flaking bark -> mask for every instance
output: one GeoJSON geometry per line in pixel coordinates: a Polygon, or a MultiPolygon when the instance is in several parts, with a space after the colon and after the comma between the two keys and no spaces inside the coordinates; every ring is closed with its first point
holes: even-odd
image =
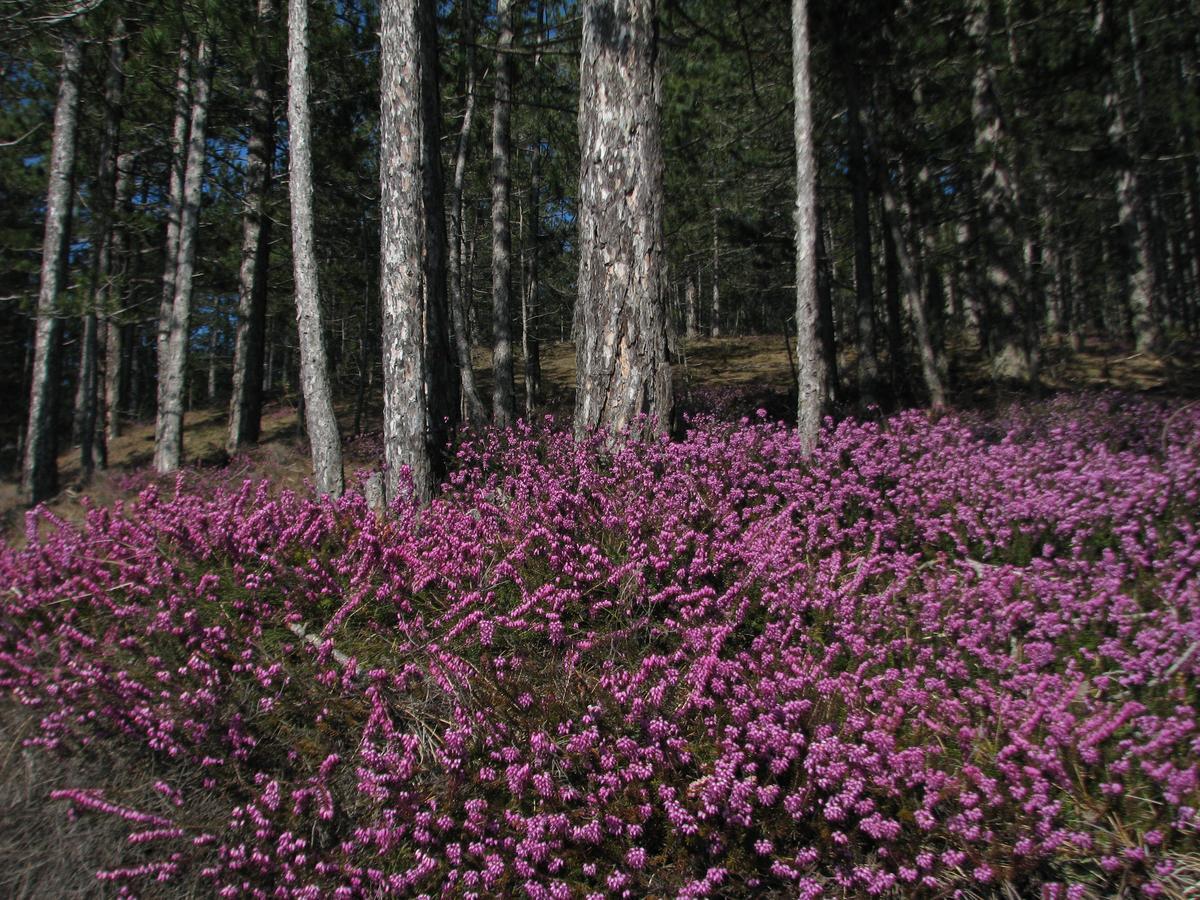
{"type": "Polygon", "coordinates": [[[288,87],[289,156],[289,196],[291,205],[293,262],[300,357],[300,381],[304,401],[305,425],[309,438],[315,485],[322,494],[340,496],[344,488],[344,481],[340,439],[328,376],[320,305],[319,280],[314,245],[311,127],[309,115],[308,42],[308,0],[289,0],[288,87]]]}
{"type": "Polygon", "coordinates": [[[650,418],[647,430],[667,428],[671,409],[671,385],[661,279],[663,244],[663,163],[659,117],[661,77],[658,67],[654,0],[588,0],[583,5],[579,119],[581,166],[579,197],[579,239],[577,389],[574,423],[578,436],[598,427],[616,433],[636,427],[639,414],[650,418]]]}

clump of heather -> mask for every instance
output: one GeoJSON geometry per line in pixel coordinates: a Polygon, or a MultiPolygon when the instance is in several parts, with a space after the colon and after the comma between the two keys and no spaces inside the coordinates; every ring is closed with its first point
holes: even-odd
{"type": "Polygon", "coordinates": [[[662,895],[941,896],[958,890],[1066,897],[1179,894],[1195,879],[1200,776],[1196,681],[1200,670],[1200,410],[1108,395],[1013,409],[1000,420],[904,413],[881,422],[830,424],[811,458],[785,425],[695,417],[682,441],[578,442],[550,422],[477,437],[463,448],[443,495],[423,511],[403,504],[379,517],[355,494],[334,502],[253,484],[169,493],[148,486],[131,505],[91,510],[81,529],[32,512],[26,549],[0,554],[5,610],[0,632],[0,685],[42,721],[27,743],[51,754],[77,753],[100,741],[146,756],[147,790],[133,798],[91,783],[53,795],[78,815],[109,815],[127,823],[130,865],[97,874],[134,892],[149,882],[206,879],[218,896],[333,897],[408,895],[590,897],[662,895]]]}

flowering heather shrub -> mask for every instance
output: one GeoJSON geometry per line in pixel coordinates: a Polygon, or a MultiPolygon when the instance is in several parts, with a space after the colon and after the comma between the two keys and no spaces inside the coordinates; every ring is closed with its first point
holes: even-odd
{"type": "Polygon", "coordinates": [[[355,495],[333,503],[253,485],[165,495],[150,486],[130,506],[92,510],[79,531],[32,512],[29,548],[0,555],[5,607],[0,643],[0,685],[41,714],[41,730],[27,742],[59,754],[114,741],[147,756],[148,792],[132,799],[89,784],[54,794],[77,814],[115,816],[129,824],[130,865],[98,874],[133,891],[181,877],[208,879],[219,896],[525,895],[534,898],[666,895],[935,896],[1013,891],[1022,896],[1180,895],[1195,880],[1200,779],[1196,683],[1200,668],[1200,410],[1105,395],[1010,412],[999,430],[981,418],[904,413],[881,423],[830,425],[810,460],[785,426],[695,419],[682,442],[581,443],[547,425],[482,436],[464,448],[445,494],[426,510],[400,505],[380,519],[355,495]]]}

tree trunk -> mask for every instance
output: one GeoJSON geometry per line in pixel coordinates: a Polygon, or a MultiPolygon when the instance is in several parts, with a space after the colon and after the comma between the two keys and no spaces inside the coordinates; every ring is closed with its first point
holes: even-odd
{"type": "Polygon", "coordinates": [[[710,337],[717,338],[721,336],[721,310],[719,281],[720,283],[720,265],[717,211],[714,207],[712,214],[712,274],[711,297],[710,337]]]}
{"type": "Polygon", "coordinates": [[[812,101],[809,68],[810,53],[807,8],[807,0],[792,0],[792,50],[794,101],[794,136],[796,152],[796,261],[797,321],[796,362],[798,382],[798,406],[797,433],[805,449],[811,452],[819,437],[828,396],[827,367],[823,356],[818,287],[818,258],[819,224],[815,200],[816,156],[813,142],[812,101]]]}
{"type": "Polygon", "coordinates": [[[945,407],[946,401],[945,389],[932,339],[929,321],[929,311],[922,289],[920,274],[905,239],[901,225],[900,208],[894,189],[886,172],[881,169],[879,173],[880,188],[883,204],[885,234],[890,236],[890,243],[894,250],[899,278],[904,294],[904,302],[912,318],[923,378],[933,409],[939,410],[945,407]]]}
{"type": "MultiPolygon", "coordinates": [[[[108,441],[119,437],[121,428],[121,416],[127,405],[127,361],[128,353],[127,326],[119,321],[116,308],[110,308],[106,321],[105,380],[106,435],[108,441]]],[[[133,157],[128,153],[123,153],[118,157],[115,189],[114,210],[118,220],[112,231],[111,259],[113,264],[121,268],[115,279],[109,294],[110,307],[119,306],[126,294],[126,282],[128,272],[126,224],[123,220],[129,201],[132,179],[133,157]]]]}
{"type": "MultiPolygon", "coordinates": [[[[522,342],[525,390],[525,414],[531,418],[541,392],[540,348],[534,330],[540,304],[541,186],[542,137],[537,135],[531,149],[530,204],[530,243],[526,273],[526,284],[522,294],[522,342]]],[[[545,38],[545,4],[540,2],[537,6],[538,28],[534,57],[535,72],[540,68],[542,45],[545,38]]],[[[541,100],[540,88],[536,99],[541,100]]]]}
{"type": "Polygon", "coordinates": [[[271,223],[266,208],[270,187],[275,141],[275,120],[273,112],[273,80],[269,49],[278,17],[278,0],[258,0],[256,31],[252,42],[256,60],[251,75],[249,109],[249,135],[244,186],[242,244],[239,274],[237,321],[226,449],[232,455],[247,445],[256,443],[260,437],[264,384],[264,361],[271,223]]]}
{"type": "Polygon", "coordinates": [[[65,284],[72,200],[72,180],[79,106],[79,86],[83,55],[80,37],[72,30],[63,34],[61,71],[55,109],[48,183],[30,396],[21,485],[22,498],[32,505],[47,499],[57,491],[56,407],[60,335],[59,300],[65,284]]]}
{"type": "MultiPolygon", "coordinates": [[[[193,107],[192,98],[192,36],[185,30],[180,43],[174,95],[174,109],[167,191],[167,221],[161,303],[157,323],[156,355],[158,374],[155,437],[155,467],[159,469],[159,452],[164,452],[163,463],[168,471],[178,466],[178,454],[173,454],[163,445],[164,409],[164,392],[167,386],[165,374],[168,370],[176,293],[181,223],[185,204],[184,186],[189,150],[189,130],[193,107]]],[[[176,385],[178,392],[182,403],[182,385],[176,385]]]]}
{"type": "Polygon", "coordinates": [[[432,468],[426,440],[426,402],[424,388],[423,312],[422,307],[423,188],[420,168],[422,148],[421,93],[421,66],[416,0],[383,0],[381,7],[382,72],[381,159],[381,289],[383,312],[384,436],[386,466],[386,497],[389,503],[406,494],[409,484],[417,502],[427,502],[433,491],[432,468]]]}
{"type": "Polygon", "coordinates": [[[465,240],[462,210],[466,170],[471,141],[471,134],[477,102],[474,42],[476,34],[471,15],[471,2],[461,4],[463,18],[462,33],[467,36],[464,115],[457,143],[452,187],[447,214],[449,253],[449,304],[460,382],[460,391],[466,420],[475,427],[486,423],[488,414],[477,388],[470,348],[471,344],[466,311],[469,295],[463,259],[465,240]]]}
{"type": "Polygon", "coordinates": [[[308,0],[288,0],[288,112],[289,134],[289,194],[291,207],[293,264],[300,357],[300,379],[316,489],[323,494],[340,497],[345,487],[339,433],[328,375],[321,311],[314,233],[311,128],[309,113],[308,42],[308,0]]]}
{"type": "Polygon", "coordinates": [[[583,9],[579,118],[581,161],[579,200],[579,338],[577,344],[577,390],[574,423],[577,436],[602,427],[615,435],[627,429],[644,433],[669,427],[671,403],[671,376],[667,353],[667,326],[662,303],[661,264],[663,248],[663,164],[659,116],[661,78],[657,63],[654,0],[584,0],[583,9]]]}
{"type": "Polygon", "coordinates": [[[874,296],[869,200],[869,176],[866,157],[862,103],[860,92],[860,74],[856,63],[849,63],[847,70],[848,167],[852,193],[856,300],[855,335],[860,398],[862,403],[868,404],[876,402],[879,385],[879,364],[875,349],[874,296]]]}
{"type": "Polygon", "coordinates": [[[425,230],[424,288],[425,292],[425,363],[426,399],[429,420],[427,430],[436,477],[444,474],[447,461],[445,457],[451,432],[459,424],[460,382],[451,348],[451,324],[447,298],[447,231],[444,201],[444,186],[440,145],[441,116],[437,32],[437,13],[434,0],[419,0],[417,7],[420,53],[422,120],[422,165],[425,230]]]}
{"type": "Polygon", "coordinates": [[[1107,49],[1113,64],[1105,97],[1105,106],[1109,115],[1108,134],[1119,159],[1116,189],[1119,225],[1122,237],[1131,250],[1127,281],[1128,297],[1135,345],[1138,352],[1155,351],[1162,345],[1162,334],[1155,307],[1159,287],[1155,263],[1153,227],[1147,189],[1137,159],[1137,148],[1127,124],[1126,109],[1128,105],[1121,89],[1121,76],[1117,70],[1118,42],[1117,27],[1109,0],[1100,0],[1096,17],[1096,33],[1107,49]]]}
{"type": "Polygon", "coordinates": [[[995,91],[995,74],[991,61],[989,0],[972,0],[967,15],[967,32],[975,43],[977,56],[973,87],[972,115],[975,131],[974,146],[981,165],[979,204],[983,227],[979,236],[985,270],[985,295],[988,309],[987,336],[991,345],[993,377],[1001,381],[1028,383],[1034,378],[1032,351],[1028,338],[1028,325],[1023,308],[1027,283],[1021,260],[1022,249],[1020,207],[1017,178],[1010,150],[1011,142],[995,91]]]}
{"type": "Polygon", "coordinates": [[[493,422],[500,427],[510,426],[515,418],[514,368],[511,329],[511,232],[509,220],[510,190],[510,139],[511,93],[514,67],[511,53],[514,37],[513,0],[498,0],[497,10],[498,28],[492,143],[492,301],[493,323],[493,422]]]}
{"type": "Polygon", "coordinates": [[[690,341],[696,339],[698,335],[697,308],[697,287],[695,278],[688,276],[685,285],[685,336],[690,341]]]}
{"type": "Polygon", "coordinates": [[[96,465],[95,453],[97,435],[99,392],[99,318],[109,305],[117,158],[123,94],[126,25],[119,15],[114,23],[109,41],[109,58],[106,72],[102,127],[98,157],[97,176],[92,205],[90,240],[93,251],[88,304],[84,314],[81,334],[80,361],[73,432],[80,448],[81,480],[86,483],[92,477],[96,465]]]}
{"type": "Polygon", "coordinates": [[[833,276],[831,256],[828,250],[825,237],[826,229],[821,207],[817,205],[816,212],[817,219],[816,230],[818,319],[824,368],[825,406],[830,409],[839,397],[836,330],[833,306],[833,276]]]}

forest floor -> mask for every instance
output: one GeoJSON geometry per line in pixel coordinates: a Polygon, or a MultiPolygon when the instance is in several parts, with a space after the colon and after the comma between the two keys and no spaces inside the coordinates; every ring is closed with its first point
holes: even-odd
{"type": "MultiPolygon", "coordinates": [[[[747,415],[762,405],[774,416],[787,419],[794,415],[794,362],[792,341],[779,334],[699,339],[688,341],[673,373],[676,397],[685,409],[740,406],[747,415]]],[[[1200,398],[1200,348],[1177,343],[1165,354],[1132,353],[1128,348],[1090,339],[1078,352],[1061,343],[1043,347],[1040,387],[1046,393],[1098,389],[1169,395],[1187,399],[1200,398]]],[[[153,456],[154,424],[151,420],[132,423],[108,448],[109,470],[97,472],[87,487],[81,485],[78,448],[69,448],[59,455],[61,493],[47,505],[70,522],[81,518],[80,498],[87,497],[96,505],[107,505],[140,489],[153,456]]],[[[286,395],[266,405],[259,444],[234,463],[255,477],[268,477],[280,487],[301,489],[312,470],[299,426],[297,396],[286,395]]],[[[228,413],[223,406],[189,410],[184,421],[184,460],[189,467],[225,466],[231,462],[224,448],[228,413]]],[[[358,439],[381,431],[381,399],[377,385],[369,394],[359,436],[354,436],[355,404],[352,390],[335,405],[342,434],[348,438],[344,448],[346,474],[377,466],[378,442],[358,439]]],[[[574,398],[575,352],[571,342],[555,342],[542,346],[542,393],[536,412],[569,418],[574,398]]],[[[1016,398],[1011,391],[998,390],[989,378],[983,357],[970,351],[955,353],[953,405],[962,408],[985,407],[1016,398]]],[[[0,478],[0,535],[10,540],[21,540],[23,507],[19,502],[16,478],[0,478]]],[[[488,349],[476,347],[473,357],[481,392],[486,398],[491,386],[491,361],[488,349]]],[[[516,370],[518,406],[524,404],[523,361],[517,346],[516,370]]],[[[853,356],[840,359],[841,372],[852,371],[853,356]]],[[[908,373],[917,393],[919,374],[914,371],[908,373]]],[[[849,404],[843,404],[843,411],[863,413],[849,404]]]]}

